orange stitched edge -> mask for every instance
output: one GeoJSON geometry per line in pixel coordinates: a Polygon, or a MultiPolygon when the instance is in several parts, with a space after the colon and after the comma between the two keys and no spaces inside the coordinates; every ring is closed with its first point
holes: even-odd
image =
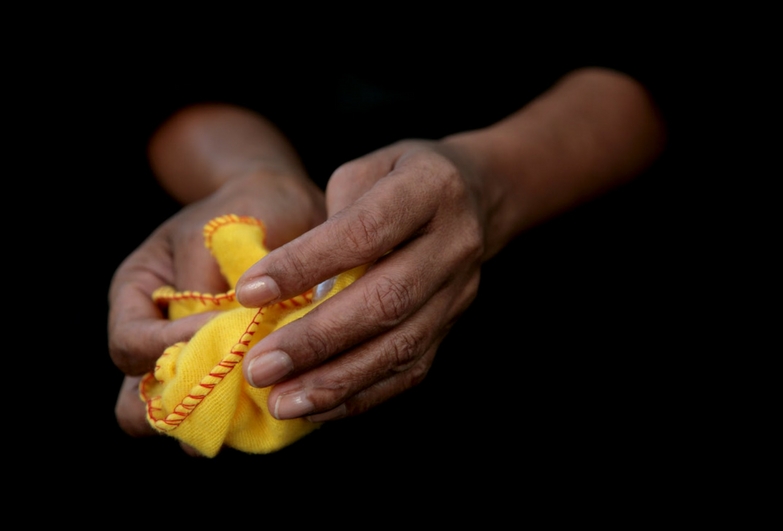
{"type": "MultiPolygon", "coordinates": [[[[142,381],[141,389],[142,397],[147,403],[147,410],[148,418],[153,419],[155,427],[162,431],[170,431],[177,428],[207,396],[243,358],[248,349],[249,343],[257,329],[266,307],[261,307],[258,311],[238,342],[233,346],[231,350],[190,392],[174,409],[175,410],[163,419],[155,419],[155,413],[162,409],[160,396],[149,397],[145,392],[154,377],[153,372],[147,374],[142,381]]],[[[313,299],[314,290],[310,289],[303,294],[270,306],[278,306],[285,309],[303,307],[313,299]]],[[[185,346],[184,341],[173,346],[185,346]]],[[[163,355],[167,355],[169,349],[165,350],[163,355]]]]}
{"type": "Polygon", "coordinates": [[[194,291],[189,291],[177,292],[173,287],[165,286],[156,290],[153,294],[153,301],[158,304],[166,304],[174,301],[197,300],[206,306],[207,301],[219,306],[222,301],[233,302],[235,299],[235,290],[232,289],[225,293],[216,295],[194,291]]]}
{"type": "MultiPolygon", "coordinates": [[[[155,419],[155,412],[162,411],[161,396],[149,397],[145,392],[154,376],[154,372],[150,372],[143,379],[140,386],[141,397],[146,401],[148,418],[153,420],[154,427],[162,431],[170,431],[176,429],[208,395],[243,358],[248,349],[249,344],[259,325],[266,307],[261,307],[257,312],[238,342],[233,346],[231,350],[190,392],[174,409],[174,411],[162,419],[155,419]]],[[[191,291],[177,292],[171,287],[166,286],[155,291],[153,295],[155,302],[166,302],[176,300],[190,299],[213,302],[219,304],[221,300],[233,301],[236,293],[233,289],[224,294],[215,296],[191,291]]],[[[230,214],[214,218],[205,225],[203,233],[206,247],[211,250],[211,238],[218,228],[233,223],[244,223],[261,227],[265,245],[266,234],[265,227],[261,221],[253,217],[230,214]]],[[[310,289],[303,293],[272,305],[288,309],[302,307],[312,301],[315,289],[310,289]]]]}
{"type": "MultiPolygon", "coordinates": [[[[206,305],[206,302],[211,302],[218,306],[222,301],[231,302],[235,301],[235,290],[230,290],[224,294],[217,295],[203,294],[193,291],[176,292],[172,287],[166,287],[160,288],[153,293],[153,301],[162,305],[173,301],[192,300],[197,300],[206,305]]],[[[287,309],[300,307],[312,301],[314,293],[313,287],[302,294],[274,304],[287,309]]]]}
{"type": "MultiPolygon", "coordinates": [[[[161,396],[150,397],[147,393],[147,389],[157,381],[160,383],[165,383],[161,380],[157,380],[154,374],[160,367],[160,365],[156,363],[155,369],[144,376],[139,384],[139,390],[141,398],[147,405],[147,412],[148,418],[154,418],[154,414],[153,411],[161,411],[161,396]]],[[[180,341],[165,349],[163,353],[160,357],[168,356],[174,348],[182,348],[188,343],[184,341],[180,341]]]]}
{"type": "Polygon", "coordinates": [[[162,431],[170,431],[178,427],[207,396],[243,358],[248,349],[249,344],[258,327],[265,308],[260,308],[238,342],[233,346],[231,350],[197,385],[193,387],[188,395],[175,407],[173,412],[162,419],[155,419],[153,411],[160,411],[160,397],[155,397],[147,400],[148,406],[147,410],[150,419],[154,419],[154,426],[162,431]]]}
{"type": "Polygon", "coordinates": [[[314,294],[315,290],[312,288],[302,294],[283,301],[278,302],[270,306],[278,306],[285,309],[299,308],[308,304],[312,301],[314,294]]]}
{"type": "Polygon", "coordinates": [[[221,216],[214,218],[205,225],[203,232],[206,247],[211,250],[211,246],[212,236],[218,228],[233,223],[242,223],[250,225],[255,225],[261,228],[263,236],[262,244],[266,245],[266,232],[264,224],[256,218],[249,216],[238,216],[234,214],[228,214],[230,215],[221,216]]]}

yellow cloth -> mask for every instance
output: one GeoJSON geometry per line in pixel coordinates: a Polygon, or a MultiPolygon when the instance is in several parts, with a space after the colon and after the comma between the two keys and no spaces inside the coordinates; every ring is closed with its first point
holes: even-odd
{"type": "Polygon", "coordinates": [[[249,453],[270,453],[289,445],[316,429],[320,425],[301,419],[277,420],[268,412],[267,399],[271,388],[253,388],[245,381],[241,368],[244,354],[259,340],[278,328],[303,316],[319,304],[347,286],[363,274],[365,267],[359,267],[339,275],[330,291],[323,297],[314,302],[312,289],[291,299],[262,308],[244,308],[235,299],[234,287],[243,272],[269,252],[264,246],[265,228],[260,220],[231,214],[215,218],[204,226],[205,244],[216,260],[231,289],[226,293],[214,295],[188,291],[179,292],[169,286],[161,287],[152,294],[155,302],[168,310],[168,318],[172,320],[204,311],[221,311],[188,341],[171,345],[158,359],[155,369],[141,380],[140,397],[146,404],[148,422],[158,431],[170,435],[195,448],[205,456],[214,457],[224,445],[249,453]]]}

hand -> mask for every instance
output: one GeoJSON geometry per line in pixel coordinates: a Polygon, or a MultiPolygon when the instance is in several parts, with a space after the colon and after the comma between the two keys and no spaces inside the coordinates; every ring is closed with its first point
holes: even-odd
{"type": "Polygon", "coordinates": [[[317,422],[359,414],[420,383],[427,374],[443,337],[476,296],[484,253],[487,210],[484,187],[465,150],[454,144],[414,140],[400,142],[343,165],[332,176],[327,187],[328,220],[254,264],[237,283],[237,298],[244,306],[255,307],[288,298],[355,266],[372,263],[363,277],[303,317],[266,336],[246,353],[243,371],[250,384],[260,388],[276,384],[269,397],[268,408],[279,419],[305,417],[317,422]]]}
{"type": "Polygon", "coordinates": [[[263,220],[267,230],[266,246],[272,249],[308,230],[325,218],[322,193],[313,186],[302,185],[302,180],[266,172],[257,172],[243,177],[237,177],[226,183],[214,194],[184,208],[162,225],[120,265],[111,282],[109,296],[109,348],[112,361],[127,375],[118,396],[115,412],[121,428],[130,435],[141,436],[155,433],[147,422],[144,407],[138,396],[139,376],[153,369],[155,362],[167,347],[190,338],[215,314],[199,314],[172,321],[167,320],[151,299],[153,290],[168,284],[178,289],[212,293],[226,292],[228,288],[215,260],[204,246],[203,225],[214,217],[227,214],[248,215],[263,220]]]}

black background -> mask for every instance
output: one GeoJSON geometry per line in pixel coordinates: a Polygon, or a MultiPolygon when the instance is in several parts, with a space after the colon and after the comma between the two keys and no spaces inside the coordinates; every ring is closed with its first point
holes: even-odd
{"type": "Polygon", "coordinates": [[[394,478],[436,490],[450,484],[494,485],[499,475],[535,483],[541,494],[569,488],[588,489],[597,477],[620,486],[643,477],[665,478],[677,464],[698,456],[697,429],[703,404],[695,388],[703,352],[691,347],[699,341],[704,288],[700,282],[709,246],[702,233],[707,222],[692,206],[702,198],[704,178],[703,144],[692,141],[700,127],[694,95],[699,93],[701,78],[681,53],[666,53],[660,46],[594,47],[579,45],[530,53],[523,43],[508,39],[455,49],[439,46],[398,45],[349,54],[313,49],[302,55],[259,44],[260,52],[231,58],[209,47],[112,49],[111,60],[82,57],[66,77],[52,72],[51,106],[58,109],[49,134],[67,146],[58,159],[62,171],[47,192],[53,207],[67,277],[80,301],[65,308],[61,355],[86,359],[85,367],[64,363],[62,379],[76,383],[55,409],[65,437],[53,467],[66,473],[89,470],[91,480],[116,482],[116,477],[168,478],[187,487],[209,476],[232,481],[258,479],[285,489],[316,489],[302,483],[325,485],[344,480],[360,491],[394,478]],[[487,125],[520,107],[570,69],[593,65],[615,67],[642,79],[659,99],[670,126],[670,144],[659,162],[631,183],[524,234],[485,266],[478,298],[444,342],[423,384],[359,417],[333,422],[278,453],[254,456],[226,450],[213,459],[190,459],[171,438],[132,439],[121,432],[114,419],[114,402],[122,377],[108,357],[106,332],[107,292],[113,270],[178,206],[158,188],[145,160],[146,141],[156,126],[179,107],[199,101],[226,101],[252,107],[276,121],[293,140],[315,180],[323,185],[339,163],[404,137],[436,138],[454,131],[487,125]]]}

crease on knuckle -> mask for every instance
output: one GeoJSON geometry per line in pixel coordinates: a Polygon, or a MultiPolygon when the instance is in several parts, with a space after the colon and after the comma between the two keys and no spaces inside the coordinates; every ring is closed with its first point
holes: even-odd
{"type": "Polygon", "coordinates": [[[352,394],[351,377],[338,379],[334,378],[329,378],[321,376],[314,379],[308,386],[308,398],[313,404],[316,410],[320,412],[330,410],[347,400],[352,394]]]}
{"type": "Polygon", "coordinates": [[[334,348],[333,342],[327,330],[316,324],[310,324],[307,332],[303,337],[312,360],[324,360],[330,356],[334,348]]]}
{"type": "Polygon", "coordinates": [[[362,250],[373,249],[375,246],[385,221],[382,215],[379,215],[366,209],[361,209],[356,214],[357,223],[351,223],[344,227],[341,236],[351,243],[353,248],[362,252],[362,250]]]}
{"type": "Polygon", "coordinates": [[[280,269],[285,273],[282,275],[273,275],[277,278],[283,278],[290,275],[293,270],[293,277],[301,278],[308,271],[307,263],[302,254],[298,252],[289,251],[285,256],[284,266],[280,269]]]}
{"type": "Polygon", "coordinates": [[[417,354],[421,342],[421,338],[414,336],[408,331],[399,331],[391,344],[390,348],[385,353],[388,365],[390,366],[392,371],[398,373],[407,372],[415,368],[420,358],[417,354]]]}
{"type": "Polygon", "coordinates": [[[406,313],[410,307],[413,299],[413,288],[388,276],[383,276],[377,280],[374,289],[370,294],[366,304],[369,310],[373,314],[384,324],[391,325],[398,323],[406,313]]]}

